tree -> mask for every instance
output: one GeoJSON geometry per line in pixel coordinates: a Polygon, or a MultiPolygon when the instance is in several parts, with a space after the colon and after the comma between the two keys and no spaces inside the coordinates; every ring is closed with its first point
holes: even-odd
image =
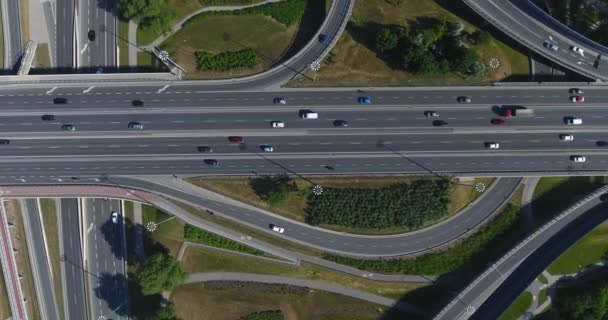
{"type": "Polygon", "coordinates": [[[394,49],[397,45],[399,40],[399,36],[395,30],[388,28],[382,28],[378,33],[376,37],[376,41],[375,45],[377,50],[380,52],[385,52],[394,49]]]}
{"type": "Polygon", "coordinates": [[[141,29],[151,29],[158,32],[167,32],[170,28],[170,22],[174,15],[174,12],[168,7],[167,0],[119,0],[119,5],[122,15],[127,18],[135,20],[141,29]]]}
{"type": "Polygon", "coordinates": [[[156,314],[152,315],[153,316],[146,317],[146,320],[179,320],[179,319],[176,315],[172,305],[168,305],[164,307],[163,307],[158,310],[156,314]]]}
{"type": "Polygon", "coordinates": [[[267,201],[273,207],[283,204],[287,201],[292,191],[296,191],[297,187],[293,182],[290,177],[284,174],[272,176],[265,176],[250,180],[250,183],[255,193],[263,200],[267,201]]]}
{"type": "Polygon", "coordinates": [[[492,37],[490,33],[486,31],[482,31],[478,30],[471,35],[471,39],[474,44],[486,45],[487,44],[491,41],[492,37]]]}
{"type": "Polygon", "coordinates": [[[142,268],[138,276],[139,283],[142,289],[142,293],[145,295],[160,293],[165,290],[171,290],[183,282],[185,278],[185,274],[181,269],[176,259],[164,253],[156,253],[147,259],[142,268]]]}
{"type": "Polygon", "coordinates": [[[447,31],[450,36],[455,37],[460,36],[464,30],[464,25],[460,22],[452,23],[448,22],[447,25],[447,31]]]}
{"type": "Polygon", "coordinates": [[[484,64],[480,62],[475,62],[467,71],[467,73],[472,75],[475,76],[482,76],[486,74],[487,72],[487,66],[484,64]]]}

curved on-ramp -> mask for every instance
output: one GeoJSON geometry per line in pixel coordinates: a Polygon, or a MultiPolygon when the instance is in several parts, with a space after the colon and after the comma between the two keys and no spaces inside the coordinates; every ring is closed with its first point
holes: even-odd
{"type": "Polygon", "coordinates": [[[502,313],[532,281],[562,253],[588,232],[608,218],[608,205],[599,198],[608,191],[608,186],[604,186],[578,202],[547,223],[513,248],[481,274],[455,297],[434,319],[438,320],[497,319],[502,313]]]}
{"type": "MultiPolygon", "coordinates": [[[[179,201],[192,206],[204,209],[267,233],[331,253],[362,258],[369,258],[420,254],[443,246],[466,235],[477,227],[502,208],[520,183],[521,178],[502,178],[489,190],[464,212],[444,223],[414,232],[387,236],[365,236],[334,232],[284,218],[218,195],[171,177],[160,181],[153,181],[124,177],[110,177],[102,185],[125,188],[121,190],[140,190],[179,201]],[[285,234],[272,233],[269,228],[269,224],[278,224],[286,229],[285,234]]],[[[66,197],[69,193],[73,196],[96,194],[105,197],[103,188],[97,188],[93,193],[84,188],[65,186],[61,188],[41,187],[30,187],[30,194],[40,196],[53,196],[55,192],[66,197]],[[60,191],[70,189],[62,194],[60,191]]],[[[189,221],[202,219],[182,211],[180,218],[189,221]]],[[[126,191],[118,197],[127,198],[134,192],[126,191]]],[[[153,196],[139,201],[154,203],[153,196]]],[[[15,189],[24,190],[28,187],[15,187],[15,189]]]]}

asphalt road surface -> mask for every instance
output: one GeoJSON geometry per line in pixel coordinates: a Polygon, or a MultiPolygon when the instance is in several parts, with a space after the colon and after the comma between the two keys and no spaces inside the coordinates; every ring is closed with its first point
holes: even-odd
{"type": "Polygon", "coordinates": [[[30,258],[33,270],[33,276],[38,279],[35,283],[40,308],[45,320],[51,320],[60,319],[58,311],[58,307],[55,297],[53,287],[53,276],[50,267],[43,234],[44,232],[41,221],[38,204],[36,199],[25,199],[23,203],[25,204],[24,216],[25,230],[28,234],[26,235],[28,240],[28,247],[31,251],[30,258]]]}
{"type": "Polygon", "coordinates": [[[74,9],[75,0],[56,0],[56,25],[57,29],[56,32],[57,68],[65,70],[65,69],[72,70],[74,67],[74,30],[75,26],[74,21],[75,14],[74,9]]]}
{"type": "Polygon", "coordinates": [[[126,254],[125,249],[124,226],[122,222],[121,204],[120,200],[96,199],[85,199],[86,213],[85,223],[86,233],[88,282],[90,306],[90,314],[93,319],[104,317],[118,320],[127,318],[128,302],[128,294],[125,264],[126,254]],[[119,218],[115,224],[111,217],[112,212],[119,214],[119,218]]]}
{"type": "Polygon", "coordinates": [[[10,0],[6,1],[7,7],[5,10],[9,11],[7,15],[9,19],[8,25],[10,26],[9,35],[9,39],[5,39],[5,44],[9,50],[8,64],[7,69],[13,69],[17,67],[23,52],[21,29],[20,10],[20,0],[10,0]]]}
{"type": "Polygon", "coordinates": [[[86,270],[83,264],[83,260],[81,242],[78,203],[78,199],[69,198],[61,199],[61,206],[62,242],[63,246],[62,251],[62,263],[64,270],[64,290],[66,298],[64,301],[67,310],[68,320],[87,319],[87,308],[84,279],[86,270]]]}
{"type": "Polygon", "coordinates": [[[80,11],[81,19],[79,34],[79,45],[80,59],[78,65],[80,69],[85,68],[91,68],[91,72],[97,72],[100,68],[104,71],[113,71],[116,66],[116,34],[117,4],[115,0],[78,0],[81,5],[80,11]],[[94,37],[89,37],[90,30],[94,32],[94,37]]]}

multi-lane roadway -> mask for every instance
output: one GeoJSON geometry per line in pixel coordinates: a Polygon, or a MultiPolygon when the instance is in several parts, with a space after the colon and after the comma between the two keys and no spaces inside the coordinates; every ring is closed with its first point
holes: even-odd
{"type": "Polygon", "coordinates": [[[117,0],[79,0],[79,17],[78,48],[79,52],[78,65],[80,69],[88,69],[94,72],[114,71],[116,64],[116,52],[117,44],[116,40],[117,34],[116,30],[117,18],[117,0]]]}

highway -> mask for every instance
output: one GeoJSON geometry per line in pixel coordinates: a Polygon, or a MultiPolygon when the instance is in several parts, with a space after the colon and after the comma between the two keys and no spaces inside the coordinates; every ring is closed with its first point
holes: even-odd
{"type": "Polygon", "coordinates": [[[119,200],[105,200],[101,198],[88,198],[84,200],[85,207],[83,212],[86,231],[87,261],[87,277],[89,292],[90,314],[92,319],[103,317],[116,320],[127,319],[128,301],[128,295],[125,258],[126,260],[124,229],[122,221],[121,204],[119,200]],[[115,225],[110,218],[113,211],[119,213],[121,218],[115,225]]]}
{"type": "Polygon", "coordinates": [[[95,72],[100,68],[106,71],[113,71],[116,67],[116,42],[117,4],[116,0],[78,0],[80,6],[79,10],[80,17],[78,43],[79,56],[77,68],[95,72]],[[95,32],[94,40],[87,35],[91,29],[95,32]]]}
{"type": "Polygon", "coordinates": [[[68,320],[87,319],[87,307],[85,289],[85,268],[83,264],[83,254],[82,249],[78,199],[74,198],[63,198],[60,203],[61,221],[62,230],[61,234],[62,252],[62,259],[61,263],[62,269],[62,276],[64,283],[64,298],[65,308],[68,320]]]}
{"type": "Polygon", "coordinates": [[[74,39],[75,25],[74,21],[75,13],[74,0],[56,0],[56,9],[55,13],[56,19],[56,47],[57,67],[60,72],[73,72],[74,64],[74,39]]]}
{"type": "MultiPolygon", "coordinates": [[[[8,0],[1,3],[7,7],[3,8],[7,13],[4,17],[8,19],[3,25],[9,28],[8,33],[8,39],[4,39],[5,53],[7,55],[5,58],[5,68],[11,70],[16,70],[21,57],[23,53],[20,12],[20,0],[8,0]]],[[[5,36],[8,32],[4,32],[5,36]]]]}
{"type": "Polygon", "coordinates": [[[34,284],[36,289],[36,293],[41,311],[41,317],[45,320],[56,320],[60,319],[58,308],[53,288],[53,276],[51,272],[50,262],[46,248],[41,219],[37,199],[30,198],[22,201],[24,224],[30,261],[32,266],[32,274],[34,278],[34,284]]]}
{"type": "Polygon", "coordinates": [[[592,79],[608,80],[608,67],[606,67],[606,58],[600,58],[602,52],[598,52],[595,47],[590,47],[588,42],[581,42],[581,40],[570,35],[565,36],[559,30],[553,29],[551,24],[547,25],[546,17],[541,22],[525,13],[509,0],[504,1],[490,0],[464,0],[465,3],[498,29],[514,39],[524,46],[534,51],[544,57],[558,64],[575,71],[592,79]],[[581,47],[585,52],[583,56],[571,51],[571,46],[581,47]],[[545,42],[554,44],[558,47],[557,51],[546,48],[545,42]],[[595,64],[596,60],[601,60],[600,64],[595,64]]]}
{"type": "Polygon", "coordinates": [[[496,319],[525,288],[526,284],[530,282],[564,251],[578,239],[598,225],[608,217],[606,204],[601,201],[600,197],[608,191],[608,187],[603,187],[588,195],[563,212],[513,248],[499,260],[493,264],[455,297],[434,319],[438,320],[445,319],[453,320],[470,319],[496,319]]]}

